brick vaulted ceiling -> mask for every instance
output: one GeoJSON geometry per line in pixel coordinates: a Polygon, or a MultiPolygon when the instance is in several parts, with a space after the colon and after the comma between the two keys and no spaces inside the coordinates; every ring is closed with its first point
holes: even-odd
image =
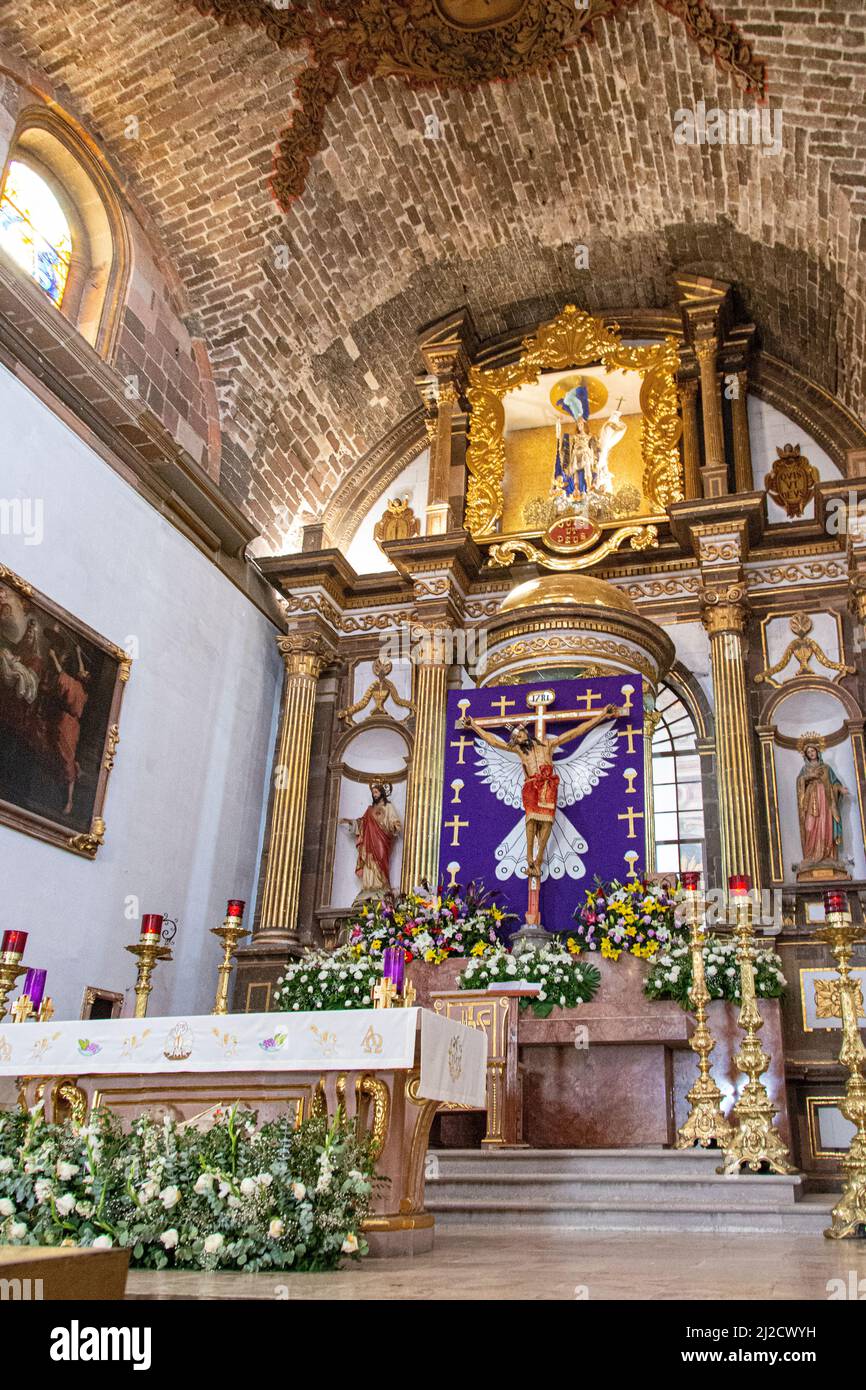
{"type": "Polygon", "coordinates": [[[304,55],[279,48],[261,27],[225,26],[179,0],[4,0],[0,44],[45,78],[45,88],[98,141],[124,184],[146,208],[184,285],[197,328],[208,347],[224,409],[223,485],[276,547],[302,497],[316,509],[361,456],[416,407],[416,328],[465,302],[482,338],[532,325],[570,300],[590,309],[648,307],[669,302],[674,267],[732,281],[767,350],[809,375],[861,416],[866,398],[866,9],[860,0],[715,5],[766,60],[771,108],[781,107],[783,150],[777,157],[745,146],[711,147],[674,144],[672,113],[699,100],[723,109],[751,103],[659,4],[643,0],[598,23],[596,42],[572,50],[547,73],[462,91],[416,90],[391,77],[349,85],[344,71],[325,120],[326,147],[313,161],[304,194],[281,213],[268,190],[275,141],[287,118],[304,55]],[[574,243],[589,247],[589,269],[575,269],[574,243]],[[425,116],[441,121],[441,139],[425,139],[425,116]],[[126,138],[131,115],[139,121],[138,138],[126,138]]]}

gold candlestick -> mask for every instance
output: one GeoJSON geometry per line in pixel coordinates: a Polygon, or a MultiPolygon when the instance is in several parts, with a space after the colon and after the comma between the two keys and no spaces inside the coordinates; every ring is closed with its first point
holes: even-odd
{"type": "Polygon", "coordinates": [[[733,894],[734,922],[740,978],[741,1005],[738,1022],[744,1034],[735,1062],[740,1071],[747,1075],[747,1082],[732,1111],[738,1125],[725,1149],[724,1161],[717,1171],[730,1176],[745,1166],[757,1172],[765,1162],[772,1171],[781,1174],[791,1174],[797,1171],[789,1161],[789,1153],[773,1123],[777,1112],[761,1079],[771,1060],[760,1044],[759,1033],[764,1024],[757,1001],[754,978],[754,940],[751,917],[751,903],[747,892],[740,889],[733,894]]]}
{"type": "MultiPolygon", "coordinates": [[[[843,1040],[839,1058],[850,1073],[845,1098],[839,1105],[840,1113],[855,1126],[856,1132],[842,1163],[844,1182],[842,1197],[832,1210],[832,1225],[824,1231],[825,1238],[836,1239],[855,1237],[866,1224],[866,1077],[863,1072],[866,1053],[858,1024],[858,983],[850,976],[850,963],[854,945],[866,942],[866,931],[853,925],[848,910],[832,910],[827,902],[826,925],[815,932],[815,938],[828,944],[837,963],[843,1040]]],[[[825,900],[833,898],[835,907],[845,901],[843,895],[830,891],[825,900]]]]}
{"type": "Polygon", "coordinates": [[[212,928],[211,932],[222,941],[224,948],[223,959],[218,969],[218,981],[213,1015],[224,1015],[228,1013],[228,1000],[233,958],[240,939],[250,934],[242,925],[242,916],[227,916],[220,927],[212,928]]]}
{"type": "Polygon", "coordinates": [[[134,1018],[144,1018],[147,1014],[148,1000],[152,987],[151,978],[156,962],[173,959],[170,947],[164,945],[156,938],[151,941],[141,941],[127,946],[126,950],[138,958],[138,970],[135,991],[136,1000],[134,1018]]]}
{"type": "Polygon", "coordinates": [[[724,1150],[733,1138],[733,1128],[721,1109],[721,1090],[713,1079],[710,1058],[716,1044],[706,1018],[711,997],[706,985],[704,958],[704,911],[696,874],[683,874],[685,885],[686,917],[690,930],[692,981],[690,996],[696,1027],[688,1045],[698,1057],[698,1076],[687,1097],[690,1104],[690,1112],[686,1121],[679,1130],[675,1145],[676,1149],[685,1149],[697,1144],[705,1148],[715,1144],[724,1150]]]}
{"type": "Polygon", "coordinates": [[[6,1003],[7,997],[12,988],[18,976],[24,972],[25,967],[21,964],[22,954],[15,952],[7,952],[0,955],[0,1021],[4,1018],[7,1012],[6,1003]]]}

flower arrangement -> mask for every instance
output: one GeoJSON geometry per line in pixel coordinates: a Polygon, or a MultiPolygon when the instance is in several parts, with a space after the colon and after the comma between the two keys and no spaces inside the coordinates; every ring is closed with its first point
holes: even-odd
{"type": "Polygon", "coordinates": [[[287,1116],[256,1127],[254,1114],[234,1108],[218,1111],[208,1131],[142,1116],[124,1134],[116,1117],[106,1110],[96,1112],[85,1126],[46,1124],[40,1106],[29,1112],[0,1112],[0,1244],[130,1248],[132,1266],[151,1269],[331,1270],[345,1257],[366,1253],[360,1227],[369,1209],[374,1172],[368,1139],[359,1139],[354,1126],[341,1117],[330,1125],[323,1119],[309,1119],[295,1130],[287,1116]]]}
{"type": "Polygon", "coordinates": [[[273,1009],[283,1011],[343,1010],[371,1007],[371,991],[383,974],[381,955],[361,955],[348,945],[330,953],[326,951],[310,951],[297,961],[290,963],[278,980],[272,1003],[273,1009]]]}
{"type": "Polygon", "coordinates": [[[592,999],[600,986],[600,973],[594,966],[581,961],[557,940],[553,940],[539,950],[529,949],[516,954],[501,948],[470,960],[459,980],[459,989],[484,989],[495,983],[523,980],[542,985],[538,996],[520,998],[521,1010],[531,1006],[537,1017],[549,1017],[554,1007],[575,1007],[592,999]]]}
{"type": "Polygon", "coordinates": [[[420,888],[396,898],[386,898],[364,903],[348,925],[348,942],[358,958],[368,956],[378,957],[388,947],[403,947],[407,962],[413,959],[439,964],[450,957],[477,956],[496,948],[500,943],[499,931],[513,916],[494,904],[481,886],[471,883],[466,890],[441,890],[435,893],[420,888]]]}
{"type": "MultiPolygon", "coordinates": [[[[691,951],[685,941],[675,940],[656,955],[644,985],[645,994],[652,999],[673,999],[687,1010],[692,1006],[688,995],[692,985],[691,951]]],[[[736,958],[737,945],[733,939],[710,936],[705,940],[704,953],[706,985],[711,998],[739,1004],[741,1000],[739,970],[736,958]]],[[[781,960],[777,953],[767,948],[757,950],[754,964],[756,993],[760,998],[779,998],[786,987],[781,960]]]]}
{"type": "Polygon", "coordinates": [[[653,958],[661,948],[671,940],[675,929],[676,895],[661,884],[654,884],[637,878],[623,883],[615,880],[605,886],[598,880],[595,888],[586,891],[585,901],[573,914],[576,926],[567,939],[568,949],[575,953],[599,951],[603,957],[616,961],[624,952],[647,960],[653,958]]]}

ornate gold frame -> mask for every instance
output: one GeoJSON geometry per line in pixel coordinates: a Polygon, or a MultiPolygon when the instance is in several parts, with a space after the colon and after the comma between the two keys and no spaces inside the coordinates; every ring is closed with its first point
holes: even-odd
{"type": "Polygon", "coordinates": [[[119,726],[121,707],[125,687],[130,677],[132,660],[125,650],[103,637],[4,565],[0,564],[0,582],[41,608],[50,616],[63,623],[115,663],[113,690],[107,716],[89,828],[76,831],[59,820],[28,809],[15,803],[0,800],[0,824],[16,829],[93,861],[104,840],[106,829],[103,814],[109,777],[114,766],[117,748],[120,739],[119,726]]]}
{"type": "MultiPolygon", "coordinates": [[[[639,399],[644,420],[642,445],[644,494],[661,513],[684,496],[678,441],[682,430],[676,385],[679,357],[676,339],[669,336],[657,344],[633,347],[622,344],[617,323],[608,323],[568,304],[560,314],[524,340],[519,361],[491,369],[472,367],[467,391],[471,414],[467,465],[469,473],[465,523],[476,542],[503,541],[496,529],[504,508],[505,442],[505,396],[519,386],[536,383],[543,371],[576,368],[599,362],[608,369],[638,370],[643,377],[639,399]]],[[[541,535],[539,531],[519,532],[520,538],[541,535]]],[[[621,519],[600,528],[620,527],[624,531],[621,519]]],[[[640,517],[642,527],[655,518],[640,517]]]]}

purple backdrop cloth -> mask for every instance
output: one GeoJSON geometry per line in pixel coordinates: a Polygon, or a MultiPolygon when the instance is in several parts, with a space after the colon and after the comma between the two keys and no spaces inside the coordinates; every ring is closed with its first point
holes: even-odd
{"type": "MultiPolygon", "coordinates": [[[[445,883],[479,881],[498,892],[498,902],[524,919],[527,905],[526,852],[522,798],[523,772],[517,757],[491,748],[457,725],[463,709],[475,719],[504,715],[535,733],[533,695],[547,691],[555,697],[547,706],[546,738],[559,736],[605,705],[630,706],[629,715],[608,721],[564,745],[552,755],[559,780],[556,818],[547,849],[541,892],[541,922],[550,930],[568,929],[574,909],[597,877],[607,880],[643,873],[645,857],[643,749],[643,698],[641,677],[627,675],[450,692],[448,698],[439,876],[445,883]],[[557,711],[582,711],[558,723],[557,711]]],[[[507,741],[511,730],[501,724],[490,731],[507,741]]]]}

